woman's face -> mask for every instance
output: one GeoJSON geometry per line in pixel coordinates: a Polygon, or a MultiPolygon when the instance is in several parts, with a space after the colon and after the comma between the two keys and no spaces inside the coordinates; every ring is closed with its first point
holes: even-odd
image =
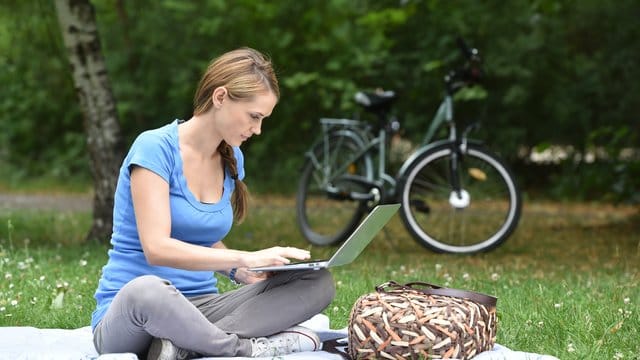
{"type": "Polygon", "coordinates": [[[259,135],[261,131],[262,120],[271,114],[278,100],[274,94],[270,91],[258,94],[249,100],[231,100],[225,90],[224,97],[220,98],[218,115],[217,118],[218,130],[224,141],[231,146],[239,146],[253,135],[259,135]]]}

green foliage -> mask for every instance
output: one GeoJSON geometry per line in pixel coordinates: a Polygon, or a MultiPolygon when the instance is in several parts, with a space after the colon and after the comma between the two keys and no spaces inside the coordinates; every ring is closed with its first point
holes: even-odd
{"type": "Polygon", "coordinates": [[[586,144],[590,157],[580,157],[575,161],[568,161],[563,164],[564,172],[572,172],[581,176],[563,176],[561,172],[552,178],[556,184],[551,192],[558,198],[591,199],[599,197],[604,200],[627,203],[640,203],[640,194],[638,187],[638,181],[640,174],[640,163],[638,150],[633,148],[633,144],[638,144],[638,133],[632,133],[628,125],[617,128],[610,126],[603,126],[590,133],[586,144]]]}
{"type": "MultiPolygon", "coordinates": [[[[486,64],[483,86],[458,103],[456,113],[462,124],[480,120],[484,126],[475,134],[513,163],[521,162],[520,152],[543,143],[569,145],[583,153],[593,146],[606,147],[611,157],[628,148],[637,148],[640,125],[639,79],[640,27],[634,25],[640,5],[634,0],[611,2],[546,0],[533,2],[397,0],[370,1],[364,0],[299,1],[203,0],[187,2],[174,0],[134,1],[95,0],[100,36],[118,106],[126,146],[140,131],[191,115],[192,94],[209,60],[222,52],[244,45],[257,48],[272,56],[279,74],[283,97],[270,119],[265,122],[263,136],[245,145],[247,164],[248,180],[252,189],[291,192],[306,148],[318,134],[320,117],[362,117],[352,100],[355,91],[382,87],[395,90],[400,96],[397,109],[406,135],[419,141],[441,97],[443,75],[461,59],[454,40],[459,34],[480,50],[486,64]],[[605,137],[591,135],[609,129],[627,129],[612,148],[605,137]]],[[[44,0],[0,4],[0,126],[0,162],[8,164],[5,181],[19,182],[28,177],[46,175],[62,178],[89,178],[82,122],[52,4],[44,0]]],[[[608,198],[638,198],[637,184],[630,181],[637,175],[638,156],[621,162],[605,162],[588,170],[596,176],[602,166],[607,174],[620,174],[598,182],[595,188],[566,186],[556,181],[545,182],[563,197],[608,198]]],[[[568,162],[557,176],[565,179],[578,165],[568,162]]]]}
{"type": "Polygon", "coordinates": [[[0,162],[16,165],[5,180],[18,182],[29,176],[48,174],[64,178],[79,174],[86,176],[88,158],[85,154],[82,124],[66,59],[62,48],[60,32],[57,26],[53,5],[48,2],[20,2],[12,5],[2,4],[0,10],[0,81],[3,85],[0,91],[0,125],[2,129],[0,137],[0,162]],[[32,16],[16,16],[15,12],[23,14],[32,16]]]}

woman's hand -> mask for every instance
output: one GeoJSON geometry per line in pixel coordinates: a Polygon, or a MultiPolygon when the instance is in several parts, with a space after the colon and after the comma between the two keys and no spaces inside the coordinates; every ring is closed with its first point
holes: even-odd
{"type": "Polygon", "coordinates": [[[247,268],[237,268],[235,276],[236,281],[241,284],[252,284],[264,280],[270,276],[270,273],[249,271],[247,268]]]}
{"type": "Polygon", "coordinates": [[[289,259],[306,260],[310,258],[310,252],[307,250],[291,247],[273,247],[262,250],[248,253],[247,254],[244,259],[245,265],[247,267],[254,267],[276,265],[281,265],[290,263],[289,259]]]}
{"type": "Polygon", "coordinates": [[[242,284],[252,284],[263,280],[271,276],[271,273],[265,272],[256,272],[248,270],[249,267],[254,267],[274,265],[280,265],[290,263],[290,258],[300,260],[305,260],[310,258],[310,252],[307,250],[291,247],[273,247],[266,249],[247,253],[244,259],[246,266],[237,268],[235,275],[236,281],[242,284]]]}

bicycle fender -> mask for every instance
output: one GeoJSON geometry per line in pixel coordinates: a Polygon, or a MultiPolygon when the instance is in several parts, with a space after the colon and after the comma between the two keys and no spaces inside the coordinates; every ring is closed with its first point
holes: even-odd
{"type": "MultiPolygon", "coordinates": [[[[424,154],[434,148],[447,144],[451,143],[451,140],[443,139],[428,144],[420,148],[415,151],[411,155],[402,165],[396,176],[396,179],[404,179],[405,174],[414,162],[424,154]]],[[[484,143],[482,141],[473,139],[467,139],[466,142],[472,144],[477,145],[481,145],[484,143]]]]}

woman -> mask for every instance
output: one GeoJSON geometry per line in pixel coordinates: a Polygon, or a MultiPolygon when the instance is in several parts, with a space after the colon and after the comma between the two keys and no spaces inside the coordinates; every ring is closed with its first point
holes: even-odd
{"type": "Polygon", "coordinates": [[[319,349],[319,340],[312,331],[295,325],[322,311],[332,300],[335,293],[333,279],[328,271],[282,272],[272,276],[250,272],[247,267],[287,263],[292,259],[309,259],[309,251],[290,247],[275,247],[253,252],[227,249],[222,241],[234,221],[241,222],[247,213],[247,191],[244,183],[243,153],[238,147],[252,136],[260,134],[262,121],[270,115],[279,98],[278,82],[269,60],[255,49],[243,48],[222,55],[211,63],[201,80],[195,95],[193,117],[186,121],[176,121],[157,129],[144,132],[135,140],[121,167],[115,195],[114,224],[108,263],[104,267],[95,296],[97,303],[92,319],[95,346],[99,353],[133,352],[142,357],[166,359],[201,356],[267,356],[319,349]],[[247,285],[223,294],[218,293],[214,272],[223,273],[233,280],[247,285]]]}

